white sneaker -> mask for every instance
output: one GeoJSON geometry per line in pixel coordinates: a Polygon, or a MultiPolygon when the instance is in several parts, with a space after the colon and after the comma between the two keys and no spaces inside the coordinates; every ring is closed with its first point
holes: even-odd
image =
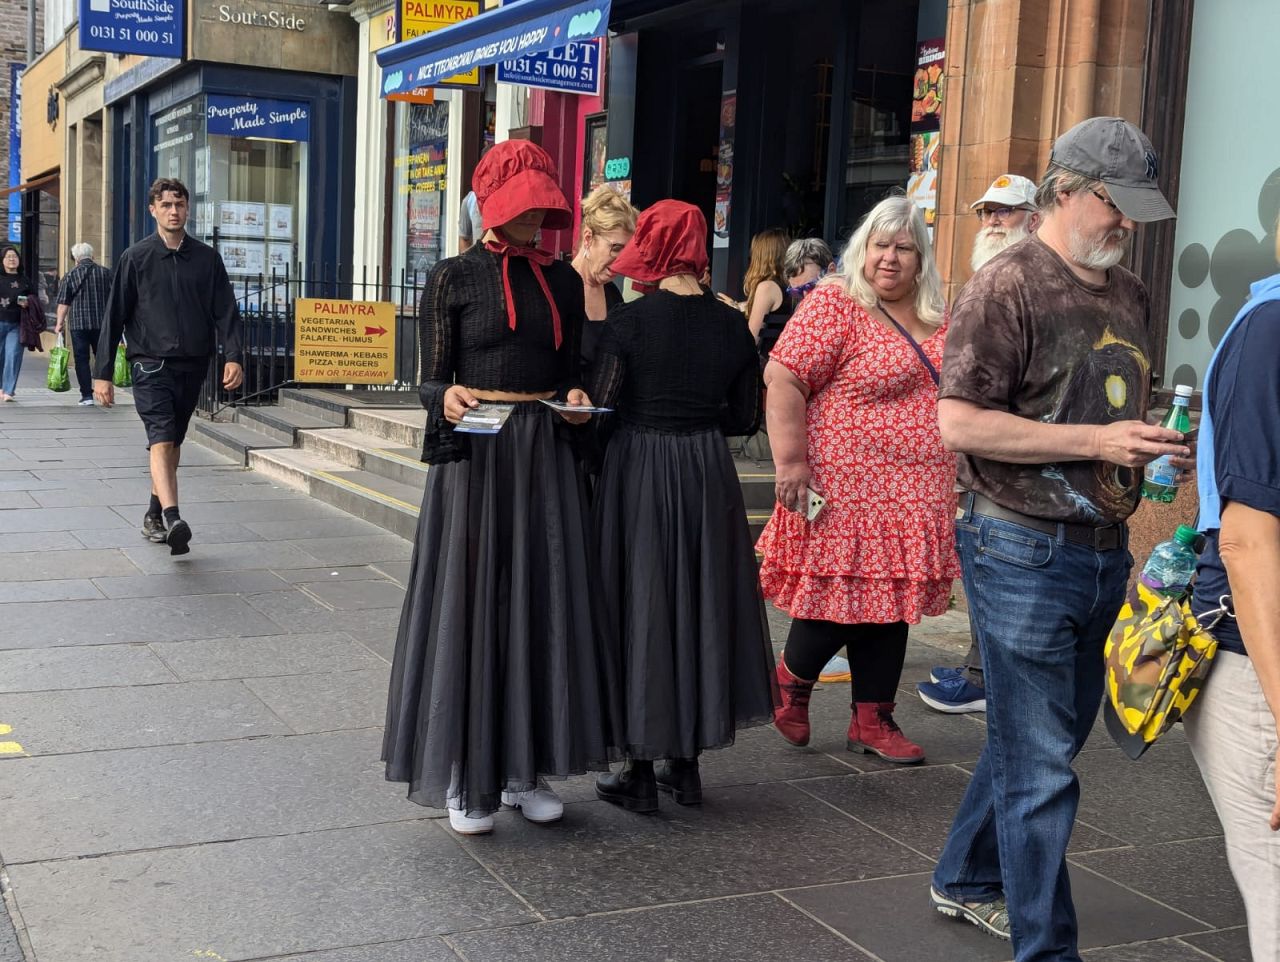
{"type": "Polygon", "coordinates": [[[564,812],[564,804],[552,790],[543,788],[519,793],[503,792],[501,798],[503,804],[519,809],[527,820],[537,823],[548,823],[560,820],[564,812]]]}
{"type": "Polygon", "coordinates": [[[491,833],[495,824],[492,814],[473,817],[469,816],[463,811],[457,809],[449,808],[449,820],[451,829],[461,835],[477,835],[491,833]]]}
{"type": "Polygon", "coordinates": [[[81,406],[93,406],[95,402],[92,398],[81,398],[78,403],[81,406]]]}

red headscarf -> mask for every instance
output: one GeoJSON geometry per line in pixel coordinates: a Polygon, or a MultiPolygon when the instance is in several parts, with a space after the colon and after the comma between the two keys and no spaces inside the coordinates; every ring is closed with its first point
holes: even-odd
{"type": "Polygon", "coordinates": [[[629,277],[641,285],[652,287],[665,278],[681,274],[691,274],[699,279],[709,265],[706,249],[707,229],[705,218],[700,209],[691,204],[669,199],[660,201],[649,207],[639,216],[635,234],[611,266],[612,272],[629,277]]]}
{"type": "Polygon", "coordinates": [[[556,181],[557,174],[554,162],[545,150],[528,140],[509,140],[497,144],[485,154],[475,169],[472,183],[484,225],[498,234],[498,239],[486,242],[485,248],[500,257],[509,329],[514,331],[518,325],[510,283],[509,266],[511,257],[522,257],[528,261],[550,307],[556,348],[562,345],[562,329],[559,311],[541,269],[553,262],[554,255],[546,250],[512,245],[502,236],[501,227],[530,210],[540,209],[548,211],[542,226],[549,230],[567,229],[572,223],[572,212],[556,181]]]}

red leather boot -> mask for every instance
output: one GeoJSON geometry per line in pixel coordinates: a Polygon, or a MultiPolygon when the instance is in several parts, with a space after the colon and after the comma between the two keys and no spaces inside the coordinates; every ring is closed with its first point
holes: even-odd
{"type": "Polygon", "coordinates": [[[875,754],[888,761],[909,764],[921,762],[925,757],[924,750],[906,737],[893,719],[894,702],[882,703],[855,703],[848,734],[847,747],[849,751],[875,754]]]}
{"type": "Polygon", "coordinates": [[[774,720],[775,726],[785,739],[794,745],[803,746],[807,745],[810,739],[810,729],[808,711],[811,694],[817,680],[804,680],[793,675],[787,668],[784,660],[780,656],[777,668],[777,678],[782,705],[774,711],[774,720]]]}

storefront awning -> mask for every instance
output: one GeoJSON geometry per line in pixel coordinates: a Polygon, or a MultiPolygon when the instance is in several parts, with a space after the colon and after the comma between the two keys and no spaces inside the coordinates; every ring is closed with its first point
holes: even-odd
{"type": "Polygon", "coordinates": [[[496,9],[437,31],[382,49],[376,55],[383,72],[382,95],[406,92],[415,88],[432,86],[438,81],[467,70],[561,47],[572,41],[586,41],[605,34],[608,28],[611,0],[515,0],[496,9]]]}
{"type": "Polygon", "coordinates": [[[59,172],[54,171],[16,185],[0,188],[0,197],[5,197],[15,193],[39,189],[59,179],[59,172]]]}

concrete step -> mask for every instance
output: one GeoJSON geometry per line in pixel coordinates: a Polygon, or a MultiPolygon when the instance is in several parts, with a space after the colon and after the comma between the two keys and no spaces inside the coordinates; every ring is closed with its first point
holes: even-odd
{"type": "Polygon", "coordinates": [[[236,409],[236,423],[245,425],[256,431],[262,432],[288,445],[293,445],[296,441],[298,433],[303,430],[333,427],[332,421],[307,413],[273,405],[258,407],[242,407],[236,409]]]}
{"type": "Polygon", "coordinates": [[[204,420],[200,418],[193,418],[189,427],[189,435],[193,440],[210,449],[233,459],[242,465],[248,465],[248,455],[251,450],[271,448],[288,448],[290,444],[272,435],[256,430],[248,424],[204,420]]]}
{"type": "Polygon", "coordinates": [[[309,451],[286,448],[250,451],[249,467],[286,485],[407,539],[414,538],[422,495],[422,487],[402,484],[309,451]]]}
{"type": "Polygon", "coordinates": [[[325,420],[336,427],[345,427],[347,420],[347,412],[351,404],[342,397],[346,392],[315,389],[302,389],[290,388],[279,391],[278,408],[308,415],[325,420]]]}
{"type": "Polygon", "coordinates": [[[349,414],[348,426],[358,431],[392,442],[396,446],[421,451],[425,432],[426,411],[420,407],[415,409],[407,408],[398,408],[383,410],[368,408],[352,409],[349,414]]]}
{"type": "Polygon", "coordinates": [[[420,461],[419,452],[412,448],[398,447],[385,439],[350,428],[333,429],[300,431],[298,441],[300,449],[341,463],[351,468],[366,471],[398,483],[416,487],[420,490],[424,482],[427,466],[420,461]]]}

